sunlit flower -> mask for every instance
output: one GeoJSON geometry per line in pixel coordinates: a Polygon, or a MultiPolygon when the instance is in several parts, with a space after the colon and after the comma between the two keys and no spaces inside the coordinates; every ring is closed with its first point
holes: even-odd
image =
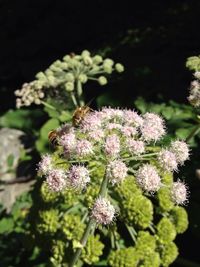
{"type": "Polygon", "coordinates": [[[50,171],[49,170],[46,180],[47,184],[50,190],[57,192],[59,192],[63,190],[66,186],[67,182],[67,177],[65,173],[62,169],[54,169],[50,171]]]}
{"type": "Polygon", "coordinates": [[[100,197],[98,198],[97,198],[92,209],[91,214],[92,218],[94,218],[98,224],[102,224],[106,225],[111,223],[113,221],[115,214],[115,210],[114,206],[110,203],[110,201],[105,198],[100,197]]]}
{"type": "Polygon", "coordinates": [[[112,156],[114,157],[118,155],[120,151],[120,142],[119,138],[116,134],[112,134],[114,135],[111,135],[106,138],[105,147],[105,152],[108,156],[112,156]]]}
{"type": "Polygon", "coordinates": [[[172,186],[172,198],[175,203],[179,205],[180,204],[185,204],[187,202],[188,198],[188,192],[187,187],[183,182],[179,181],[175,182],[174,182],[172,186]]]}
{"type": "Polygon", "coordinates": [[[113,185],[117,183],[119,183],[123,181],[127,175],[128,168],[127,167],[125,163],[120,160],[115,160],[111,162],[107,165],[106,172],[106,174],[108,178],[113,185]]]}
{"type": "Polygon", "coordinates": [[[130,153],[135,155],[139,155],[145,152],[145,144],[144,142],[139,140],[135,140],[131,138],[128,138],[126,141],[127,148],[130,153]]]}
{"type": "Polygon", "coordinates": [[[178,163],[176,157],[174,153],[168,150],[162,149],[158,156],[159,165],[160,164],[164,171],[168,171],[169,172],[173,171],[177,171],[178,163]]]}
{"type": "Polygon", "coordinates": [[[171,148],[170,148],[171,150],[175,155],[178,162],[179,163],[182,165],[189,157],[189,149],[187,144],[183,141],[175,141],[171,143],[171,148]]]}
{"type": "Polygon", "coordinates": [[[151,193],[158,191],[158,190],[161,186],[161,181],[160,176],[159,176],[155,167],[149,164],[144,164],[144,165],[140,167],[136,173],[135,178],[136,176],[136,180],[139,185],[143,190],[149,192],[153,192],[151,193]]]}
{"type": "Polygon", "coordinates": [[[41,160],[38,164],[38,170],[40,174],[41,172],[41,175],[46,175],[52,168],[52,159],[50,155],[46,154],[47,155],[43,155],[41,160]]]}
{"type": "Polygon", "coordinates": [[[81,189],[85,188],[88,183],[90,182],[90,178],[88,169],[83,166],[75,166],[75,165],[71,167],[68,174],[68,181],[70,185],[71,186],[77,189],[81,189]]]}

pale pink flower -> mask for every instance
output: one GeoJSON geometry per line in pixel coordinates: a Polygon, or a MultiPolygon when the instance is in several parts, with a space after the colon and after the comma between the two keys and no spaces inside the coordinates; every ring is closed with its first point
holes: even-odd
{"type": "Polygon", "coordinates": [[[119,183],[123,181],[127,175],[128,168],[127,167],[125,163],[120,160],[115,160],[111,162],[107,165],[106,172],[106,174],[108,178],[113,185],[117,183],[119,183]]]}
{"type": "Polygon", "coordinates": [[[102,122],[100,117],[98,113],[99,112],[92,112],[85,116],[85,117],[81,123],[82,130],[85,132],[87,132],[92,131],[101,127],[102,122]]]}
{"type": "Polygon", "coordinates": [[[84,139],[82,140],[77,141],[76,148],[76,153],[77,155],[82,157],[83,156],[87,156],[93,153],[93,147],[91,143],[92,142],[87,141],[89,140],[84,139]]]}
{"type": "Polygon", "coordinates": [[[101,129],[95,129],[97,130],[90,131],[88,134],[89,137],[95,141],[99,142],[100,141],[105,137],[105,134],[103,130],[101,129]]]}
{"type": "Polygon", "coordinates": [[[70,125],[72,124],[66,123],[62,125],[57,129],[57,131],[59,135],[60,136],[61,136],[68,133],[74,133],[74,128],[70,125]]]}
{"type": "Polygon", "coordinates": [[[128,138],[126,141],[127,148],[130,153],[135,155],[139,155],[145,152],[145,143],[143,141],[131,139],[132,138],[128,138]]]}
{"type": "Polygon", "coordinates": [[[126,136],[127,137],[132,137],[136,135],[137,133],[137,129],[136,128],[131,126],[126,126],[126,125],[122,127],[121,130],[122,134],[126,136]]]}
{"type": "Polygon", "coordinates": [[[172,198],[175,203],[179,205],[180,204],[185,204],[188,200],[188,192],[187,187],[183,182],[179,181],[175,182],[174,182],[172,186],[172,192],[171,190],[172,196],[172,198]]]}
{"type": "Polygon", "coordinates": [[[157,115],[153,113],[145,113],[143,117],[144,119],[143,124],[140,128],[143,139],[148,142],[151,141],[158,141],[165,133],[165,127],[163,119],[157,115]]]}
{"type": "Polygon", "coordinates": [[[67,177],[64,171],[60,169],[54,169],[50,171],[49,170],[46,180],[46,182],[50,190],[57,192],[59,192],[63,190],[66,186],[67,177]]]}
{"type": "Polygon", "coordinates": [[[120,151],[120,142],[119,138],[116,134],[112,134],[114,135],[111,135],[106,138],[105,147],[105,152],[108,156],[112,156],[114,157],[118,155],[120,151]]]}
{"type": "Polygon", "coordinates": [[[108,130],[118,129],[119,131],[122,127],[122,125],[118,123],[108,123],[106,127],[108,130]]]}
{"type": "Polygon", "coordinates": [[[177,171],[178,165],[178,163],[176,157],[174,153],[168,150],[163,149],[158,155],[158,159],[159,163],[165,172],[166,171],[170,172],[174,171],[177,171]]]}
{"type": "Polygon", "coordinates": [[[105,121],[109,121],[111,120],[115,122],[117,121],[121,121],[123,118],[123,111],[119,109],[115,109],[108,107],[103,107],[101,111],[100,110],[100,115],[103,120],[105,121]]]}
{"type": "Polygon", "coordinates": [[[188,158],[189,160],[189,149],[187,144],[183,141],[175,141],[171,143],[171,147],[170,148],[171,150],[175,155],[178,162],[179,163],[182,165],[188,158]]]}
{"type": "Polygon", "coordinates": [[[153,193],[154,192],[158,191],[161,186],[161,180],[155,167],[149,164],[144,164],[144,165],[140,167],[136,173],[136,180],[140,187],[145,191],[153,193]]]}
{"type": "Polygon", "coordinates": [[[70,133],[68,133],[61,136],[59,140],[60,145],[63,146],[63,147],[65,151],[65,153],[71,153],[75,150],[77,139],[76,141],[76,137],[74,133],[72,132],[70,133]]]}
{"type": "Polygon", "coordinates": [[[77,166],[73,165],[70,169],[68,175],[68,179],[69,185],[76,189],[84,189],[86,186],[90,181],[90,179],[89,172],[87,168],[83,166],[77,166]]]}
{"type": "Polygon", "coordinates": [[[138,113],[132,110],[124,110],[124,120],[125,124],[130,125],[134,125],[132,126],[138,127],[142,125],[143,123],[143,118],[137,114],[138,113]]]}
{"type": "Polygon", "coordinates": [[[109,224],[113,221],[115,214],[115,210],[114,206],[110,203],[110,201],[105,198],[100,197],[98,198],[97,198],[92,209],[91,214],[92,218],[99,224],[101,224],[105,225],[109,224]]]}
{"type": "Polygon", "coordinates": [[[48,174],[49,171],[52,170],[52,159],[50,155],[46,154],[47,155],[43,155],[41,160],[38,164],[38,170],[41,175],[45,175],[48,174]]]}

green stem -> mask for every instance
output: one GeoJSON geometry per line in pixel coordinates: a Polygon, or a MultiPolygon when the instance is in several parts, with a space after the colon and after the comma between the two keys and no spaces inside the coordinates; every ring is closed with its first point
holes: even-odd
{"type": "Polygon", "coordinates": [[[76,98],[73,92],[71,92],[71,95],[72,101],[75,107],[78,107],[79,106],[77,102],[76,98]]]}
{"type": "Polygon", "coordinates": [[[198,124],[192,131],[188,136],[186,139],[186,142],[189,142],[193,137],[199,133],[200,129],[200,124],[198,124]]]}
{"type": "Polygon", "coordinates": [[[57,110],[55,107],[44,101],[41,101],[42,104],[47,107],[53,110],[57,110]]]}
{"type": "Polygon", "coordinates": [[[126,224],[125,224],[128,231],[131,237],[134,242],[135,244],[136,242],[136,238],[133,230],[132,227],[131,227],[126,224]]]}
{"type": "Polygon", "coordinates": [[[82,98],[83,90],[82,89],[82,85],[80,81],[78,79],[77,84],[77,95],[79,100],[80,106],[84,106],[85,104],[82,98]]]}
{"type": "MultiPolygon", "coordinates": [[[[81,248],[78,248],[73,256],[71,261],[69,265],[69,267],[73,267],[77,262],[81,254],[82,250],[82,248],[86,245],[88,237],[92,230],[96,225],[96,221],[91,217],[90,218],[88,224],[80,242],[81,246],[81,248]]],[[[99,197],[105,197],[107,192],[107,190],[108,178],[105,176],[102,182],[101,187],[99,193],[99,197]]]]}

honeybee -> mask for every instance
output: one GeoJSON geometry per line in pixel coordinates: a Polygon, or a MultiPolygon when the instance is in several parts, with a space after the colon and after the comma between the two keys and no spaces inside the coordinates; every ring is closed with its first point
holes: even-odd
{"type": "Polygon", "coordinates": [[[50,144],[54,147],[58,146],[59,144],[59,137],[60,137],[65,134],[68,133],[71,127],[71,125],[66,123],[67,124],[65,124],[58,128],[54,130],[52,130],[48,133],[48,137],[50,144]]]}
{"type": "Polygon", "coordinates": [[[58,134],[57,130],[52,130],[48,133],[48,137],[50,144],[54,147],[56,147],[58,144],[58,134]]]}
{"type": "Polygon", "coordinates": [[[93,110],[88,106],[86,105],[81,107],[76,108],[76,109],[73,114],[72,119],[72,124],[75,128],[76,127],[79,125],[86,115],[87,114],[93,110]]]}

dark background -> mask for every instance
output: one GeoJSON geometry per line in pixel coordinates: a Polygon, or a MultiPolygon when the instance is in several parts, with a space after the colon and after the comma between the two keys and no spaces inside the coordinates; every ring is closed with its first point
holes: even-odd
{"type": "MultiPolygon", "coordinates": [[[[118,104],[132,106],[136,97],[142,96],[155,102],[172,99],[182,103],[187,103],[188,87],[192,77],[191,73],[184,67],[187,57],[199,54],[200,36],[199,32],[200,4],[199,0],[147,1],[105,1],[95,0],[91,1],[57,0],[22,0],[18,1],[12,0],[0,0],[0,108],[2,112],[15,107],[15,101],[14,90],[21,87],[22,83],[32,81],[36,73],[46,68],[55,60],[73,51],[79,54],[84,48],[94,52],[101,51],[111,58],[124,64],[126,71],[102,89],[95,85],[90,86],[87,95],[88,99],[101,93],[105,93],[118,104]]],[[[199,248],[194,245],[195,237],[187,233],[177,240],[182,256],[200,263],[199,248]]]]}
{"type": "Polygon", "coordinates": [[[92,51],[104,49],[109,56],[124,64],[127,70],[120,81],[110,84],[102,90],[106,92],[109,86],[109,94],[122,104],[130,106],[136,96],[140,95],[155,101],[158,94],[162,94],[165,99],[174,99],[180,102],[186,102],[187,90],[192,75],[184,68],[187,56],[198,55],[200,39],[199,29],[200,1],[189,0],[157,1],[103,1],[99,0],[91,1],[57,0],[59,1],[45,0],[38,1],[34,0],[0,0],[0,79],[1,107],[2,111],[14,107],[15,99],[13,92],[24,82],[33,80],[35,75],[38,71],[43,70],[53,61],[72,51],[79,52],[86,48],[92,51]]]}

